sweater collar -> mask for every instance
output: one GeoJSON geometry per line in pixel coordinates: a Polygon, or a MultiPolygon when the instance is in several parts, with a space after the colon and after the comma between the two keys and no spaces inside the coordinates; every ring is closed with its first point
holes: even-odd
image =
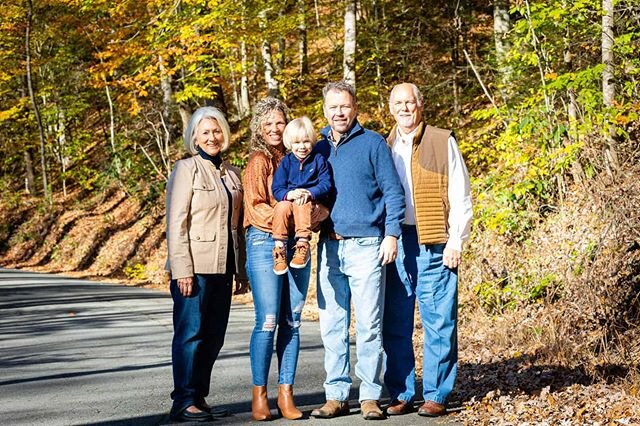
{"type": "MultiPolygon", "coordinates": [[[[341,137],[340,141],[338,141],[338,145],[339,145],[348,141],[358,134],[363,131],[362,127],[356,118],[352,127],[345,133],[341,137]]],[[[321,133],[325,138],[331,142],[333,138],[332,139],[331,126],[327,126],[321,130],[321,133]]]]}
{"type": "Polygon", "coordinates": [[[198,153],[200,157],[210,162],[219,170],[222,163],[222,159],[219,152],[216,156],[212,156],[208,154],[198,146],[197,149],[198,153]]]}

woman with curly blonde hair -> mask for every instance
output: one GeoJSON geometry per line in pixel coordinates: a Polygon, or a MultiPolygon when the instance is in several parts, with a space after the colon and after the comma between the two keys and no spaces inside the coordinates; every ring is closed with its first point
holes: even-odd
{"type": "MultiPolygon", "coordinates": [[[[303,414],[294,406],[292,385],[294,381],[300,344],[299,331],[302,310],[307,293],[310,271],[310,263],[303,268],[292,270],[283,275],[276,275],[273,270],[272,252],[276,244],[272,235],[273,213],[276,202],[272,192],[273,175],[284,155],[283,132],[288,121],[288,109],[282,101],[269,97],[262,100],[255,105],[251,122],[250,156],[243,176],[245,214],[244,225],[246,232],[247,260],[246,268],[252,288],[255,310],[255,326],[251,336],[250,353],[253,386],[252,397],[252,416],[255,421],[268,420],[272,418],[267,399],[267,381],[275,339],[279,370],[277,407],[282,416],[288,419],[299,419],[303,414]]],[[[296,241],[292,238],[289,243],[292,248],[296,241]]]]}

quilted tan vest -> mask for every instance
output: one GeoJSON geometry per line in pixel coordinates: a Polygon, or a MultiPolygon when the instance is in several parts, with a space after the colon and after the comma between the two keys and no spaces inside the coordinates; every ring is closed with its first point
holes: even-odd
{"type": "MultiPolygon", "coordinates": [[[[446,243],[448,239],[448,217],[449,213],[448,186],[448,140],[452,133],[451,131],[430,126],[421,123],[414,137],[411,166],[413,193],[418,240],[420,244],[427,244],[446,243]]],[[[396,134],[395,126],[391,131],[388,141],[391,146],[396,134]]]]}

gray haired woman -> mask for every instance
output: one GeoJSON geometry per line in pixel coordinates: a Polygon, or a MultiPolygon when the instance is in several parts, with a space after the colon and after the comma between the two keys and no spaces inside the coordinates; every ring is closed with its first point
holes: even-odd
{"type": "Polygon", "coordinates": [[[243,292],[248,286],[245,269],[245,251],[242,227],[242,189],[239,170],[222,159],[221,153],[227,149],[230,139],[229,126],[222,112],[212,107],[202,107],[194,113],[185,133],[185,148],[193,157],[177,161],[167,184],[166,215],[166,229],[168,256],[166,268],[171,274],[170,290],[174,302],[173,311],[174,335],[172,345],[172,360],[174,387],[171,397],[173,401],[170,417],[175,421],[208,421],[229,414],[225,409],[213,409],[204,399],[209,393],[212,368],[223,345],[229,316],[234,274],[236,279],[235,292],[243,292]]]}

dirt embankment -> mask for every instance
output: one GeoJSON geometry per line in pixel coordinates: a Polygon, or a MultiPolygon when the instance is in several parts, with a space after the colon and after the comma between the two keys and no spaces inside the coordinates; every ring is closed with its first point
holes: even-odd
{"type": "Polygon", "coordinates": [[[89,194],[80,191],[72,193],[64,200],[56,200],[50,207],[32,200],[25,200],[18,206],[2,206],[0,213],[4,226],[0,233],[0,265],[10,268],[22,268],[40,272],[63,273],[70,276],[93,278],[108,278],[129,284],[156,287],[166,286],[166,276],[163,270],[166,250],[164,234],[164,200],[141,201],[115,188],[111,188],[102,192],[89,194]]]}

